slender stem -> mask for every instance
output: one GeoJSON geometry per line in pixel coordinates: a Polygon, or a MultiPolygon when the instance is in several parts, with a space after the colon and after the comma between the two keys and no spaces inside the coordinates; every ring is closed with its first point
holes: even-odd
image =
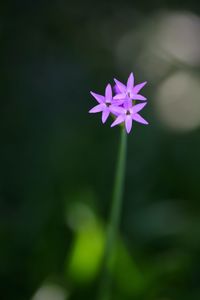
{"type": "Polygon", "coordinates": [[[100,287],[100,292],[98,300],[111,300],[111,263],[116,243],[117,235],[120,222],[120,217],[121,213],[122,203],[124,184],[125,173],[126,155],[127,139],[127,135],[123,126],[121,129],[121,135],[119,149],[117,164],[115,179],[114,184],[113,197],[111,211],[110,218],[108,226],[107,237],[105,248],[104,257],[102,267],[102,281],[100,287]]]}

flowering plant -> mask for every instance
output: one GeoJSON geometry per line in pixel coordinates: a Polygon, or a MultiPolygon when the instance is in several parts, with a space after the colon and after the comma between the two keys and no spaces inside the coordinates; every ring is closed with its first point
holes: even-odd
{"type": "Polygon", "coordinates": [[[105,96],[97,94],[98,93],[91,92],[91,95],[95,98],[98,103],[96,106],[90,109],[89,113],[95,113],[102,112],[102,122],[105,123],[108,118],[110,114],[114,116],[115,119],[111,126],[112,127],[124,122],[127,133],[130,133],[132,126],[132,122],[135,121],[147,125],[148,123],[138,112],[142,110],[146,106],[147,102],[143,102],[147,100],[143,95],[139,94],[140,90],[146,85],[146,81],[140,84],[134,85],[134,77],[132,72],[128,78],[126,85],[114,78],[115,83],[114,90],[115,95],[113,96],[112,88],[110,84],[107,85],[105,91],[105,96]],[[138,104],[137,101],[142,101],[143,103],[138,104]]]}
{"type": "Polygon", "coordinates": [[[128,78],[126,85],[114,78],[115,84],[112,89],[110,84],[107,85],[105,91],[105,95],[101,95],[91,91],[91,95],[97,100],[98,104],[89,111],[89,113],[102,113],[102,121],[104,124],[110,115],[114,117],[114,120],[110,127],[113,127],[122,123],[126,126],[122,126],[117,165],[114,183],[112,204],[110,217],[107,232],[107,237],[102,265],[103,275],[98,300],[111,300],[111,282],[112,274],[110,266],[110,263],[113,252],[116,247],[116,243],[120,218],[122,203],[124,185],[125,173],[126,158],[127,136],[126,132],[129,133],[131,132],[133,120],[142,124],[149,124],[139,113],[147,104],[146,98],[138,92],[146,85],[146,82],[134,85],[134,77],[132,72],[128,78]]]}

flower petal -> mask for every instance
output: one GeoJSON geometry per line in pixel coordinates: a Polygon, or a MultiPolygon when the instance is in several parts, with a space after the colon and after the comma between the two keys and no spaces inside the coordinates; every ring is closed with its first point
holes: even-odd
{"type": "Polygon", "coordinates": [[[127,133],[130,133],[132,126],[132,119],[131,115],[127,115],[125,121],[125,125],[127,133]]]}
{"type": "Polygon", "coordinates": [[[109,83],[106,87],[105,92],[105,96],[106,100],[107,100],[111,101],[112,99],[112,89],[110,84],[109,83]]]}
{"type": "Polygon", "coordinates": [[[118,94],[112,98],[115,100],[119,100],[124,99],[126,98],[126,94],[124,93],[119,93],[121,94],[118,94]]]}
{"type": "Polygon", "coordinates": [[[131,94],[131,98],[134,100],[147,100],[147,98],[139,94],[131,94]]]}
{"type": "Polygon", "coordinates": [[[103,111],[105,107],[104,104],[99,104],[97,105],[90,110],[89,113],[97,113],[103,111]]]}
{"type": "Polygon", "coordinates": [[[132,115],[133,114],[134,114],[138,112],[144,108],[145,105],[146,107],[147,102],[143,103],[134,105],[130,110],[132,115]]]}
{"type": "Polygon", "coordinates": [[[109,110],[110,108],[110,111],[114,114],[118,114],[116,115],[121,114],[125,114],[126,110],[122,107],[114,105],[110,105],[109,110]]]}
{"type": "Polygon", "coordinates": [[[125,118],[125,116],[123,115],[119,115],[111,125],[111,127],[113,127],[123,122],[124,122],[125,118]]]}
{"type": "Polygon", "coordinates": [[[90,94],[100,103],[104,102],[105,97],[96,93],[95,93],[91,91],[90,94]]]}
{"type": "Polygon", "coordinates": [[[136,85],[135,86],[133,89],[133,93],[136,94],[146,85],[147,81],[144,82],[136,85]]]}
{"type": "Polygon", "coordinates": [[[116,106],[118,106],[124,104],[125,99],[124,98],[122,99],[112,99],[112,104],[116,106]]]}
{"type": "Polygon", "coordinates": [[[117,94],[121,92],[116,83],[113,88],[114,92],[117,94]]]}
{"type": "Polygon", "coordinates": [[[114,79],[115,82],[118,88],[121,92],[125,92],[126,90],[126,85],[125,85],[121,82],[116,79],[114,79]]]}
{"type": "Polygon", "coordinates": [[[102,123],[105,123],[110,113],[109,109],[105,109],[104,111],[103,109],[102,118],[102,123]]]}
{"type": "Polygon", "coordinates": [[[133,104],[132,105],[132,100],[128,98],[124,100],[123,106],[126,110],[132,108],[133,104]]]}
{"type": "Polygon", "coordinates": [[[132,115],[132,119],[140,123],[147,125],[149,124],[146,120],[137,113],[132,115]]]}
{"type": "Polygon", "coordinates": [[[127,89],[132,89],[134,85],[134,76],[132,72],[129,76],[128,80],[127,81],[127,89]]]}

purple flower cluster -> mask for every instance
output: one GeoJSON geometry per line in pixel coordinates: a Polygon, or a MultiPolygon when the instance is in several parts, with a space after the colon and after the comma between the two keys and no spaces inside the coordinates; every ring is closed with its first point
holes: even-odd
{"type": "Polygon", "coordinates": [[[110,84],[107,85],[105,91],[105,96],[92,92],[90,92],[91,94],[96,100],[99,103],[88,112],[91,113],[95,113],[102,112],[102,122],[105,123],[107,119],[110,114],[114,116],[115,119],[111,126],[112,127],[124,122],[127,133],[130,133],[132,126],[132,122],[135,121],[144,124],[149,124],[146,120],[142,118],[138,112],[142,110],[147,103],[145,102],[137,104],[137,101],[143,101],[148,100],[140,94],[139,95],[140,90],[144,87],[147,82],[140,83],[134,86],[134,77],[132,72],[127,81],[126,85],[122,83],[116,79],[114,79],[115,85],[113,89],[115,95],[113,96],[112,88],[110,84]]]}

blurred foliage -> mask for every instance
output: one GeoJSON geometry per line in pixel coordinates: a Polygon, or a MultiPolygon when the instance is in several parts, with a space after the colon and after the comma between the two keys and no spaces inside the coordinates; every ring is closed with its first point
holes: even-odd
{"type": "Polygon", "coordinates": [[[136,124],[129,138],[126,182],[122,221],[117,252],[117,263],[113,278],[113,299],[158,300],[200,300],[199,268],[200,246],[200,192],[199,179],[200,154],[199,77],[200,64],[199,59],[199,0],[123,1],[72,2],[61,0],[47,2],[46,1],[1,1],[0,50],[0,128],[1,132],[0,179],[0,270],[1,300],[58,300],[95,299],[101,272],[100,267],[105,237],[105,227],[109,214],[119,133],[118,128],[110,129],[109,125],[102,126],[99,116],[87,115],[93,103],[88,91],[103,92],[106,83],[117,77],[123,81],[132,70],[138,81],[147,79],[149,83],[144,92],[150,101],[145,113],[151,125],[145,128],[136,124]],[[166,107],[162,99],[172,100],[174,95],[181,98],[176,108],[175,101],[166,107]]]}

